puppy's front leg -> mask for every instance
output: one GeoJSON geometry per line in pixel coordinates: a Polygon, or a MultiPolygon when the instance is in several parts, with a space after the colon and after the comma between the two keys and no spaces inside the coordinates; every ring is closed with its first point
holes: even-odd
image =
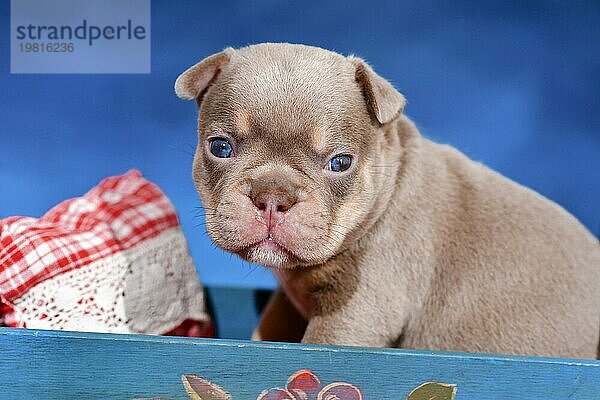
{"type": "Polygon", "coordinates": [[[368,308],[349,304],[345,307],[332,313],[315,315],[310,319],[301,343],[315,343],[337,345],[376,347],[394,347],[401,333],[401,328],[394,327],[389,324],[381,309],[374,311],[368,308]]]}
{"type": "Polygon", "coordinates": [[[273,294],[269,302],[262,313],[259,323],[252,336],[252,340],[267,341],[292,342],[300,342],[306,327],[306,320],[302,317],[282,290],[278,289],[273,294]]]}

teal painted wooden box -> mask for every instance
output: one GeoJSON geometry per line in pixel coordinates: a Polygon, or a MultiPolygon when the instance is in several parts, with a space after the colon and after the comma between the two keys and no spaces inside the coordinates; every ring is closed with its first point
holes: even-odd
{"type": "MultiPolygon", "coordinates": [[[[363,399],[367,400],[400,399],[456,400],[479,399],[600,399],[600,361],[570,360],[385,349],[378,349],[224,340],[217,340],[131,335],[119,335],[29,330],[0,328],[0,399],[118,399],[151,398],[188,399],[181,376],[188,375],[188,385],[205,385],[205,379],[213,383],[213,398],[219,398],[219,386],[235,400],[265,398],[302,399],[302,392],[290,390],[284,395],[288,378],[299,370],[311,370],[318,381],[319,387],[307,395],[309,399],[330,400],[363,399]],[[263,392],[274,387],[281,387],[280,397],[275,397],[275,391],[263,392]],[[444,385],[431,385],[413,390],[426,382],[438,382],[444,385]]],[[[205,395],[192,398],[208,400],[205,386],[205,395]]]]}

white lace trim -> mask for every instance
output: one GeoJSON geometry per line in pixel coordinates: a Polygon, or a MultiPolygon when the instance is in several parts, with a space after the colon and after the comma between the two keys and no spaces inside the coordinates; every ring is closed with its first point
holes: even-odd
{"type": "Polygon", "coordinates": [[[164,333],[176,327],[186,319],[209,320],[204,308],[203,294],[193,262],[188,252],[185,238],[178,228],[167,231],[126,251],[115,254],[85,266],[51,278],[44,281],[29,290],[13,304],[17,320],[27,328],[120,333],[164,333]]]}

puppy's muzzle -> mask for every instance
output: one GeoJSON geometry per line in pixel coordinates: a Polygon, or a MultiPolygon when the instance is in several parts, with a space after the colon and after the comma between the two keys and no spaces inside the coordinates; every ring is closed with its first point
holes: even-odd
{"type": "Polygon", "coordinates": [[[277,225],[283,222],[286,212],[290,210],[299,200],[297,195],[298,187],[291,182],[290,179],[279,173],[274,172],[258,177],[250,182],[250,191],[248,195],[252,201],[260,215],[270,230],[277,225]]]}

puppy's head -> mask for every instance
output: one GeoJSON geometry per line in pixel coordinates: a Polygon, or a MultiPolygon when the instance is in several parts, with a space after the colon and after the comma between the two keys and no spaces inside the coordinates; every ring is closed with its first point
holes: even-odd
{"type": "Polygon", "coordinates": [[[375,74],[367,64],[355,57],[346,57],[319,48],[287,44],[260,44],[236,50],[228,49],[207,58],[185,71],[176,81],[175,89],[178,96],[185,99],[195,99],[200,109],[198,123],[199,141],[193,165],[193,177],[206,211],[206,224],[209,235],[218,246],[251,262],[282,268],[319,264],[334,256],[350,241],[356,239],[372,219],[386,189],[385,165],[390,159],[390,153],[397,152],[393,130],[387,129],[403,110],[404,98],[387,81],[375,74]]]}

